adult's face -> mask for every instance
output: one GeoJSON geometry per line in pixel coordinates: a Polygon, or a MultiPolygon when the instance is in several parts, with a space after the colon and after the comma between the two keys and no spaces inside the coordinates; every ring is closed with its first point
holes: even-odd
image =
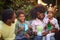
{"type": "Polygon", "coordinates": [[[39,13],[38,11],[37,16],[39,19],[43,19],[44,17],[44,13],[39,13]]]}

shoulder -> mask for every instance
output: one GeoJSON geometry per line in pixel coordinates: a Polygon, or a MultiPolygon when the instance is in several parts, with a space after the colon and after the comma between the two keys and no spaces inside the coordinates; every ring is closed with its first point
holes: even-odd
{"type": "Polygon", "coordinates": [[[29,21],[25,21],[26,24],[30,25],[30,22],[29,21]]]}
{"type": "Polygon", "coordinates": [[[36,20],[32,20],[31,25],[34,25],[39,22],[35,19],[36,20]]]}
{"type": "Polygon", "coordinates": [[[32,20],[32,23],[36,22],[36,20],[32,20]]]}
{"type": "Polygon", "coordinates": [[[3,26],[2,27],[3,23],[4,22],[0,21],[0,31],[1,29],[3,26]]]}
{"type": "Polygon", "coordinates": [[[19,21],[18,19],[16,22],[15,20],[15,23],[16,25],[21,23],[19,21]]]}
{"type": "Polygon", "coordinates": [[[4,23],[1,21],[0,19],[0,23],[4,23]]]}
{"type": "Polygon", "coordinates": [[[24,21],[27,23],[29,23],[29,21],[24,21]]]}
{"type": "Polygon", "coordinates": [[[57,21],[57,19],[55,18],[52,19],[55,21],[57,21]]]}

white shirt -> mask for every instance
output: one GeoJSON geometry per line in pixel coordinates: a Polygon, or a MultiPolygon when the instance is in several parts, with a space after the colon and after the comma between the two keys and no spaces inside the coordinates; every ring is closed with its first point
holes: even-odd
{"type": "Polygon", "coordinates": [[[45,26],[46,26],[46,19],[42,19],[44,20],[42,21],[38,19],[34,19],[36,20],[33,20],[31,25],[32,25],[34,33],[35,32],[37,32],[38,37],[40,33],[41,35],[43,31],[45,26]],[[38,27],[36,26],[38,26],[42,27],[42,31],[40,32],[38,32],[36,28],[38,27]]]}
{"type": "MultiPolygon", "coordinates": [[[[55,25],[55,28],[59,29],[59,25],[57,19],[53,17],[52,21],[51,19],[50,22],[55,25]]],[[[47,18],[47,20],[50,20],[48,18],[47,18]]],[[[54,27],[52,26],[51,26],[52,28],[54,27]]],[[[48,22],[48,21],[47,21],[47,22],[48,22]]]]}
{"type": "MultiPolygon", "coordinates": [[[[49,21],[55,25],[56,26],[54,27],[59,29],[59,25],[57,19],[53,17],[53,19],[49,21]]],[[[48,19],[49,20],[47,16],[48,16],[47,13],[48,12],[45,12],[45,16],[44,19],[46,19],[46,23],[48,23],[48,19]]],[[[52,25],[52,27],[53,27],[53,26],[52,25]]]]}

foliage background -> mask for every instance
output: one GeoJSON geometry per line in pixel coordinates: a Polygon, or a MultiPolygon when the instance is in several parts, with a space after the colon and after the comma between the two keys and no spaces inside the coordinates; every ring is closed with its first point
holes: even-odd
{"type": "MultiPolygon", "coordinates": [[[[1,13],[3,9],[7,8],[11,8],[16,11],[18,9],[23,9],[25,11],[26,15],[28,15],[30,10],[36,5],[37,5],[37,0],[0,0],[0,20],[1,18],[1,13]]],[[[54,5],[55,4],[55,0],[42,0],[45,2],[49,4],[50,4],[50,3],[54,5]]],[[[58,11],[56,16],[60,16],[60,2],[59,4],[60,0],[58,0],[58,11]]],[[[29,20],[31,18],[27,16],[27,20],[29,20]]]]}

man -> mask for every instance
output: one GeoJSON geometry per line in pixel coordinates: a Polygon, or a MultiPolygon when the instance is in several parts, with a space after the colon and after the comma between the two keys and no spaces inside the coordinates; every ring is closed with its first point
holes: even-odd
{"type": "Polygon", "coordinates": [[[13,22],[14,22],[16,16],[13,10],[9,9],[4,9],[2,12],[2,21],[0,21],[0,39],[2,36],[3,40],[14,40],[15,38],[15,32],[14,34],[15,30],[15,26],[13,22]]]}

